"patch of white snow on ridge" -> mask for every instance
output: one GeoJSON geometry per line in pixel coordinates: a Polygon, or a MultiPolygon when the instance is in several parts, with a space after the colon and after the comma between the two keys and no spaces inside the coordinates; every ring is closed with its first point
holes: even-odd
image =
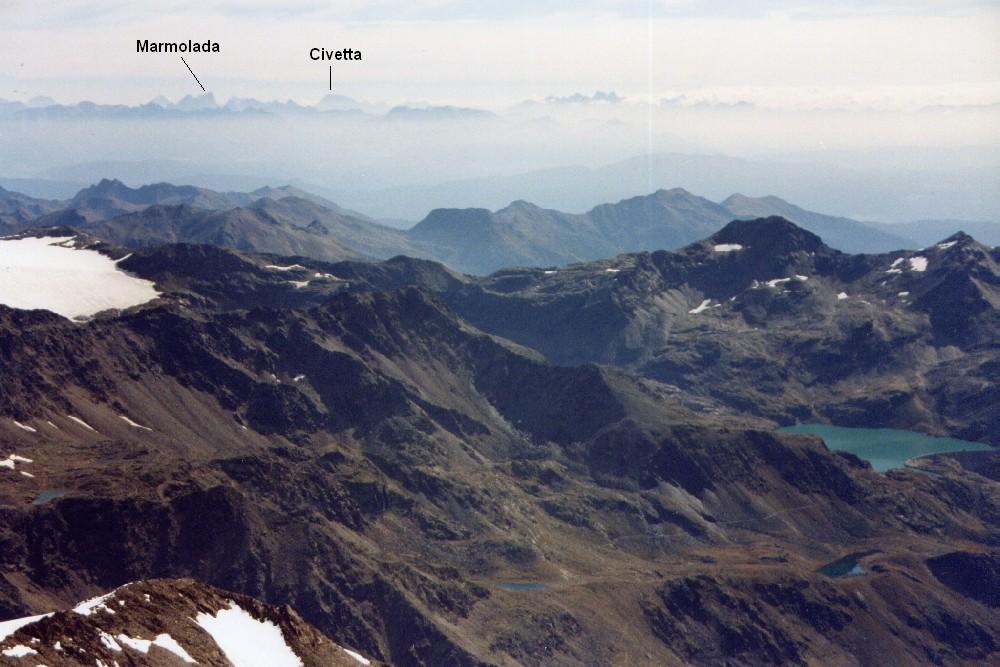
{"type": "Polygon", "coordinates": [[[114,591],[108,593],[85,601],[78,604],[72,611],[83,616],[89,616],[98,611],[104,611],[111,614],[116,613],[105,604],[108,599],[114,595],[114,591]]]}
{"type": "Polygon", "coordinates": [[[102,643],[108,648],[114,651],[119,652],[123,650],[117,642],[113,636],[102,630],[100,633],[100,639],[102,643]]]}
{"type": "Polygon", "coordinates": [[[78,249],[67,244],[76,237],[0,239],[0,303],[18,309],[45,309],[70,319],[90,316],[107,309],[122,309],[145,303],[159,296],[153,282],[132,276],[118,269],[115,261],[94,250],[78,249]]]}
{"type": "Polygon", "coordinates": [[[294,264],[289,266],[269,265],[264,266],[268,269],[280,271],[303,270],[306,270],[306,268],[298,264],[294,264]]]}
{"type": "Polygon", "coordinates": [[[129,425],[136,428],[141,429],[148,431],[152,431],[152,429],[148,427],[139,424],[135,422],[126,416],[122,415],[118,416],[129,425]]]}
{"type": "Polygon", "coordinates": [[[94,428],[79,418],[71,415],[66,415],[69,419],[81,425],[91,431],[97,432],[94,428]]]}
{"type": "Polygon", "coordinates": [[[916,272],[922,272],[926,271],[928,264],[927,258],[921,256],[909,258],[909,265],[910,269],[916,272]]]}
{"type": "Polygon", "coordinates": [[[370,665],[371,661],[364,657],[360,654],[356,652],[346,648],[342,649],[352,658],[359,663],[363,665],[370,665]]]}
{"type": "Polygon", "coordinates": [[[219,648],[235,667],[302,667],[302,661],[287,644],[279,627],[270,621],[258,621],[234,602],[230,602],[230,608],[219,610],[214,616],[203,612],[198,614],[195,622],[212,636],[219,648]]]}
{"type": "Polygon", "coordinates": [[[147,655],[152,641],[129,637],[128,635],[120,634],[116,637],[119,643],[147,655]]]}
{"type": "Polygon", "coordinates": [[[19,658],[34,654],[38,652],[28,646],[18,645],[4,650],[3,649],[2,654],[9,657],[15,657],[19,658]]]}
{"type": "Polygon", "coordinates": [[[26,431],[33,433],[37,432],[37,430],[30,426],[23,424],[17,420],[13,420],[13,423],[19,428],[26,431]]]}
{"type": "Polygon", "coordinates": [[[300,289],[308,286],[310,281],[306,280],[307,281],[287,281],[291,284],[294,285],[296,289],[300,289]]]}
{"type": "Polygon", "coordinates": [[[726,244],[717,244],[712,247],[715,252],[725,252],[738,251],[743,249],[742,244],[732,243],[726,244]]]}
{"type": "Polygon", "coordinates": [[[837,294],[837,299],[840,300],[844,300],[848,298],[849,298],[847,293],[845,292],[841,292],[837,294]]]}
{"type": "Polygon", "coordinates": [[[556,270],[545,270],[544,269],[543,274],[548,275],[553,275],[558,273],[558,271],[556,270]]]}
{"type": "Polygon", "coordinates": [[[690,315],[691,314],[698,314],[704,311],[708,308],[711,303],[711,299],[704,299],[700,305],[688,311],[690,315]]]}
{"type": "Polygon", "coordinates": [[[902,292],[898,292],[897,296],[902,297],[910,296],[908,295],[911,294],[907,291],[900,291],[902,292]]]}
{"type": "Polygon", "coordinates": [[[607,268],[606,267],[605,272],[610,273],[617,273],[621,271],[621,269],[611,268],[607,268]]]}
{"type": "Polygon", "coordinates": [[[943,242],[936,245],[937,249],[946,250],[957,244],[957,241],[951,241],[947,242],[943,242]]]}
{"type": "Polygon", "coordinates": [[[16,467],[15,463],[32,463],[34,460],[15,454],[10,454],[6,459],[0,460],[0,468],[7,468],[13,471],[16,467]]]}
{"type": "Polygon", "coordinates": [[[21,628],[48,617],[53,613],[47,613],[34,616],[13,619],[5,621],[0,621],[0,640],[5,639],[21,628]]]}
{"type": "Polygon", "coordinates": [[[194,664],[196,662],[178,642],[172,638],[169,634],[164,633],[159,635],[153,640],[152,644],[171,652],[178,656],[182,660],[187,663],[194,664]]]}
{"type": "Polygon", "coordinates": [[[169,634],[163,633],[156,636],[153,640],[149,640],[131,637],[122,633],[117,636],[118,642],[132,649],[144,654],[148,654],[151,646],[157,646],[166,650],[174,654],[187,663],[195,663],[195,661],[186,650],[177,643],[169,634]]]}

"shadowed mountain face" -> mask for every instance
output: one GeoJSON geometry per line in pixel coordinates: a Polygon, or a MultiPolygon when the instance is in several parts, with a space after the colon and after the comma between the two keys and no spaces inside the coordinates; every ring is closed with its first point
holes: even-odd
{"type": "Polygon", "coordinates": [[[520,265],[549,266],[609,256],[631,250],[675,248],[707,236],[733,217],[719,205],[676,188],[597,207],[585,214],[573,215],[540,208],[526,202],[516,202],[495,213],[480,209],[443,209],[434,211],[409,232],[411,237],[426,244],[432,257],[458,269],[472,273],[487,273],[504,267],[520,265]]]}
{"type": "MultiPolygon", "coordinates": [[[[103,239],[112,239],[115,243],[135,248],[178,242],[207,244],[247,251],[263,252],[286,256],[305,255],[329,261],[333,261],[360,256],[340,243],[324,226],[318,223],[300,227],[272,214],[266,206],[245,208],[241,207],[219,211],[200,209],[187,206],[168,206],[154,205],[136,213],[123,215],[107,220],[79,225],[77,227],[103,239]]],[[[72,225],[72,220],[59,222],[72,225]]]]}
{"type": "Polygon", "coordinates": [[[473,279],[423,259],[334,263],[242,253],[211,246],[176,244],[125,252],[82,238],[75,245],[111,252],[121,270],[154,282],[161,297],[122,313],[108,312],[80,324],[46,312],[0,308],[0,443],[9,463],[0,468],[0,606],[6,618],[63,609],[92,593],[155,577],[188,577],[292,609],[338,644],[398,665],[817,664],[987,664],[1000,658],[1000,617],[947,566],[989,551],[1000,536],[1000,492],[993,481],[952,466],[935,476],[906,470],[881,475],[853,456],[830,453],[816,438],[775,434],[773,424],[794,413],[827,415],[821,397],[867,425],[889,414],[901,422],[996,437],[996,407],[987,378],[996,364],[997,255],[963,236],[924,252],[852,257],[827,248],[818,237],[780,219],[736,222],[680,252],[639,253],[552,271],[517,269],[473,279]],[[864,574],[836,579],[816,570],[854,552],[864,574]],[[901,393],[924,409],[893,412],[901,393]],[[962,310],[934,296],[961,293],[962,310]]]}
{"type": "MultiPolygon", "coordinates": [[[[460,271],[481,275],[512,266],[554,266],[609,257],[625,252],[673,250],[709,236],[733,219],[780,215],[821,236],[829,246],[850,252],[883,252],[921,245],[907,236],[910,227],[869,224],[807,211],[774,197],[752,198],[736,194],[718,204],[678,188],[598,206],[583,214],[568,214],[519,200],[495,212],[484,209],[436,209],[409,231],[392,228],[293,187],[263,188],[250,193],[223,193],[197,187],[156,184],[133,189],[117,181],[104,180],[65,202],[38,201],[15,193],[0,193],[0,231],[15,232],[32,226],[71,225],[123,245],[141,244],[141,238],[227,245],[227,236],[196,232],[201,219],[196,211],[254,210],[279,223],[320,232],[325,231],[346,251],[333,251],[328,242],[294,238],[253,245],[253,238],[261,232],[234,233],[240,243],[227,246],[259,252],[293,253],[324,260],[353,255],[385,259],[399,254],[441,261],[460,271]],[[151,207],[158,207],[156,215],[135,217],[151,207]],[[169,216],[158,210],[166,207],[174,210],[169,216]],[[132,234],[128,228],[134,225],[143,228],[132,234]],[[120,216],[123,220],[104,224],[120,216]]],[[[271,229],[271,235],[295,236],[294,231],[271,229]]],[[[236,216],[249,225],[246,212],[236,216]]]]}
{"type": "Polygon", "coordinates": [[[96,185],[83,189],[60,208],[76,210],[89,221],[104,220],[118,215],[140,211],[151,206],[189,206],[202,209],[223,210],[244,206],[260,200],[280,200],[290,197],[305,199],[336,213],[345,213],[359,218],[363,215],[345,211],[334,203],[291,186],[260,188],[249,193],[235,192],[219,192],[205,188],[159,183],[132,188],[117,180],[104,179],[96,185]]]}

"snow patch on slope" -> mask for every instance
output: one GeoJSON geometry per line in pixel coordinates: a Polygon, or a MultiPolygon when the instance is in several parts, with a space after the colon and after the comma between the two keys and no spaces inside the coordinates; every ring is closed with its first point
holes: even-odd
{"type": "Polygon", "coordinates": [[[180,659],[187,663],[192,664],[196,662],[183,647],[167,633],[161,633],[152,640],[148,640],[130,637],[124,634],[119,634],[116,639],[121,643],[135,650],[144,654],[148,654],[151,646],[157,646],[177,655],[180,659]]]}
{"type": "Polygon", "coordinates": [[[106,605],[106,601],[114,595],[114,590],[112,592],[87,600],[78,604],[72,611],[83,616],[89,616],[98,611],[103,611],[113,615],[115,612],[106,605]]]}
{"type": "Polygon", "coordinates": [[[38,615],[13,619],[5,621],[0,621],[0,641],[13,634],[21,628],[48,617],[53,613],[47,613],[38,615]]]}
{"type": "Polygon", "coordinates": [[[19,239],[0,239],[0,304],[23,310],[39,309],[48,310],[71,319],[88,317],[107,309],[122,309],[145,303],[159,296],[152,282],[134,277],[118,269],[116,261],[94,250],[74,248],[71,244],[75,237],[41,238],[30,237],[19,239]]]}
{"type": "Polygon", "coordinates": [[[6,459],[0,460],[0,468],[7,468],[11,470],[16,470],[16,463],[32,463],[34,460],[15,454],[10,454],[6,459]]]}
{"type": "Polygon", "coordinates": [[[68,418],[89,430],[96,432],[96,429],[95,429],[87,423],[81,419],[77,417],[71,415],[67,415],[68,418]]]}
{"type": "Polygon", "coordinates": [[[230,602],[230,608],[219,610],[214,616],[203,612],[198,614],[195,622],[210,634],[226,657],[236,667],[302,667],[302,661],[287,644],[280,628],[270,621],[259,621],[234,602],[230,602]]]}
{"type": "Polygon", "coordinates": [[[371,661],[364,657],[360,654],[356,652],[346,648],[342,649],[352,658],[359,663],[363,665],[370,665],[371,661]]]}
{"type": "Polygon", "coordinates": [[[148,431],[152,431],[152,429],[148,427],[139,424],[135,422],[126,416],[122,415],[118,416],[130,426],[140,429],[148,431]]]}
{"type": "Polygon", "coordinates": [[[705,299],[696,307],[688,311],[690,315],[691,314],[698,314],[702,312],[708,308],[711,303],[711,299],[705,299]]]}

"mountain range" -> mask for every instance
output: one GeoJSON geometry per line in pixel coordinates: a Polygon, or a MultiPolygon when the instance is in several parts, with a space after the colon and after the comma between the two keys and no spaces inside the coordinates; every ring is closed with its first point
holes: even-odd
{"type": "MultiPolygon", "coordinates": [[[[34,226],[66,225],[131,248],[170,242],[208,243],[250,251],[309,257],[329,261],[358,257],[385,259],[399,254],[441,261],[460,271],[482,275],[510,266],[557,266],[629,252],[678,248],[713,234],[732,219],[780,215],[821,236],[831,246],[847,252],[880,252],[921,245],[908,236],[917,227],[878,226],[804,210],[776,197],[753,198],[736,194],[718,203],[676,188],[598,206],[583,214],[567,214],[518,200],[495,212],[484,209],[436,209],[409,230],[399,230],[295,187],[261,188],[245,194],[163,183],[131,188],[118,181],[104,180],[64,201],[37,199],[6,190],[0,191],[0,230],[12,233],[34,226]]],[[[953,234],[960,223],[941,222],[927,227],[928,232],[947,230],[953,234]]],[[[997,226],[982,222],[977,229],[988,234],[997,226]]]]}
{"type": "MultiPolygon", "coordinates": [[[[285,604],[338,646],[394,665],[843,664],[989,664],[1000,659],[999,487],[995,478],[996,450],[880,474],[855,455],[829,451],[818,438],[777,432],[775,427],[805,420],[945,433],[994,444],[1000,441],[1000,397],[995,383],[1000,322],[1000,252],[959,233],[920,251],[846,255],[784,218],[733,220],[681,249],[632,252],[558,268],[508,268],[480,278],[430,260],[401,256],[382,261],[323,261],[187,243],[149,243],[131,250],[65,227],[26,232],[0,243],[56,244],[53,276],[77,290],[78,257],[101,255],[121,274],[156,287],[138,304],[73,321],[52,312],[0,306],[0,455],[0,606],[8,618],[46,613],[130,583],[191,578],[202,584],[134,584],[156,601],[164,590],[193,591],[163,610],[162,630],[146,615],[102,616],[74,626],[57,614],[43,637],[26,627],[3,647],[49,645],[58,634],[152,639],[162,633],[214,656],[194,628],[202,613],[219,616],[229,589],[236,605],[260,621],[285,604]]],[[[125,587],[125,610],[142,602],[125,587]]],[[[613,214],[592,217],[613,227],[613,214]]]]}

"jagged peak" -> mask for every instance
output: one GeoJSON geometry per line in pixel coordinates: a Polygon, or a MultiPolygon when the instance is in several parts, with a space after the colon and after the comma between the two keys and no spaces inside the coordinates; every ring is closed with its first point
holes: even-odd
{"type": "Polygon", "coordinates": [[[944,239],[937,244],[939,247],[945,244],[956,244],[963,245],[976,242],[972,236],[963,231],[959,231],[944,239]]]}
{"type": "Polygon", "coordinates": [[[85,189],[96,190],[102,190],[100,191],[108,190],[131,189],[123,182],[116,178],[110,179],[106,178],[102,178],[98,183],[85,189]]]}
{"type": "Polygon", "coordinates": [[[814,251],[827,248],[820,237],[779,216],[771,216],[749,220],[734,220],[710,238],[717,244],[736,243],[750,248],[769,249],[783,252],[806,251],[814,251]]]}

